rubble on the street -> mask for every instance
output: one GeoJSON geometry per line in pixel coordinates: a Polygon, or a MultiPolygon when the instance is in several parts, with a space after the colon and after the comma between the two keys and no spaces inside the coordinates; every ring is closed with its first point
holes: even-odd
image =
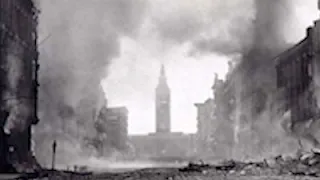
{"type": "MultiPolygon", "coordinates": [[[[259,162],[244,162],[232,160],[224,161],[214,165],[204,163],[203,161],[199,162],[190,162],[187,166],[180,168],[147,168],[128,172],[116,173],[104,173],[96,174],[89,172],[80,172],[44,170],[44,172],[39,172],[38,175],[39,175],[38,179],[73,179],[71,178],[80,179],[127,179],[125,178],[134,179],[174,179],[182,177],[202,177],[199,179],[205,179],[211,177],[237,177],[237,179],[242,179],[239,177],[245,177],[249,179],[252,177],[268,177],[273,177],[273,179],[288,177],[295,177],[300,176],[305,178],[312,179],[320,177],[320,153],[311,151],[312,152],[298,152],[295,156],[287,157],[281,155],[269,159],[265,159],[259,162]]],[[[83,171],[87,170],[86,167],[82,167],[83,171]]],[[[29,177],[35,178],[35,174],[29,177]]],[[[27,176],[24,176],[26,180],[27,176]]]]}
{"type": "Polygon", "coordinates": [[[203,172],[207,173],[236,175],[247,176],[256,176],[275,175],[279,176],[283,175],[302,176],[307,176],[320,177],[320,152],[309,152],[299,153],[294,157],[289,157],[277,156],[273,158],[259,162],[243,162],[232,160],[222,162],[217,165],[191,163],[186,167],[178,169],[181,172],[203,172]]]}
{"type": "Polygon", "coordinates": [[[180,172],[191,172],[189,171],[201,172],[206,168],[210,168],[210,165],[208,164],[204,164],[204,162],[199,163],[201,164],[197,163],[192,163],[192,162],[190,163],[185,167],[179,169],[180,172]]]}

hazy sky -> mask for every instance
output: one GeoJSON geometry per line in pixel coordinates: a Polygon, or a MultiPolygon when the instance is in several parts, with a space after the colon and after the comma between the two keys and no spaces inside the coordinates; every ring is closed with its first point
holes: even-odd
{"type": "MultiPolygon", "coordinates": [[[[144,18],[135,35],[120,37],[120,49],[119,56],[113,59],[109,67],[108,75],[103,82],[109,106],[126,106],[129,110],[129,133],[136,134],[152,132],[155,128],[154,94],[161,63],[165,65],[168,77],[168,82],[171,89],[172,105],[172,131],[196,132],[196,110],[194,103],[205,101],[212,93],[211,89],[215,72],[223,79],[228,70],[227,61],[233,58],[238,58],[237,47],[238,40],[248,36],[250,25],[254,16],[255,11],[251,0],[149,0],[143,13],[144,18]],[[193,43],[200,39],[213,39],[214,47],[210,51],[194,50],[193,43]]],[[[305,35],[305,28],[312,23],[318,17],[316,0],[294,0],[293,8],[295,13],[294,21],[288,29],[286,35],[287,41],[296,42],[305,35]]]]}

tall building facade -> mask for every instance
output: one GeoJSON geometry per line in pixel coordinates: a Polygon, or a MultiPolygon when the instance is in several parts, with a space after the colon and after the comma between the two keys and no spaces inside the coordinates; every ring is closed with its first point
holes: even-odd
{"type": "Polygon", "coordinates": [[[186,134],[178,132],[172,132],[170,133],[152,133],[145,135],[132,135],[129,137],[129,141],[134,148],[135,156],[143,160],[147,159],[150,160],[172,160],[172,161],[180,159],[184,159],[185,160],[190,158],[195,157],[196,150],[197,146],[196,141],[196,134],[186,134]]]}
{"type": "Polygon", "coordinates": [[[37,38],[38,11],[33,0],[0,0],[0,78],[0,154],[0,171],[8,172],[10,169],[14,171],[24,171],[33,167],[33,159],[31,147],[31,125],[38,123],[37,112],[37,90],[38,84],[37,79],[38,61],[37,38]]]}
{"type": "Polygon", "coordinates": [[[97,147],[100,154],[101,155],[106,155],[110,154],[111,151],[114,150],[122,152],[126,151],[128,147],[127,145],[128,141],[128,111],[126,107],[114,107],[106,108],[108,107],[103,107],[100,112],[100,114],[96,123],[96,127],[98,132],[98,138],[100,141],[100,145],[97,147]]]}
{"type": "Polygon", "coordinates": [[[162,65],[158,84],[156,88],[156,132],[159,133],[170,133],[171,131],[171,126],[170,107],[170,100],[171,102],[170,93],[170,89],[167,82],[167,79],[164,65],[162,65]]]}
{"type": "Polygon", "coordinates": [[[106,127],[107,133],[107,143],[119,150],[125,150],[126,148],[127,141],[128,137],[128,111],[126,107],[113,107],[107,109],[107,123],[106,127]]]}
{"type": "Polygon", "coordinates": [[[307,140],[307,142],[313,146],[320,147],[320,141],[318,136],[318,132],[320,124],[319,118],[320,116],[320,60],[320,21],[319,19],[315,21],[313,26],[307,29],[305,38],[289,49],[278,56],[275,60],[277,75],[277,84],[278,92],[281,102],[282,102],[280,107],[279,105],[277,110],[283,114],[282,121],[282,126],[288,134],[294,135],[295,137],[299,137],[303,140],[307,140]]]}
{"type": "Polygon", "coordinates": [[[196,103],[195,105],[197,109],[197,132],[198,144],[201,149],[213,148],[211,146],[211,142],[214,137],[213,138],[212,133],[214,129],[214,125],[213,121],[214,115],[215,110],[214,103],[213,99],[208,98],[204,103],[196,103]]]}

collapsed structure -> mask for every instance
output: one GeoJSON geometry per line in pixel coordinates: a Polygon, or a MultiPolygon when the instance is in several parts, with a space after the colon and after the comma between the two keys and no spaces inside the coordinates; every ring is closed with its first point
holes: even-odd
{"type": "MultiPolygon", "coordinates": [[[[320,105],[320,67],[319,58],[320,48],[319,44],[320,30],[319,24],[320,20],[316,20],[313,27],[309,27],[306,32],[306,37],[301,41],[295,45],[287,47],[287,44],[282,44],[278,39],[274,39],[273,42],[265,39],[270,37],[261,33],[261,27],[256,32],[254,45],[248,52],[244,53],[242,61],[237,64],[227,76],[225,81],[216,79],[214,89],[216,109],[216,113],[221,121],[228,121],[233,127],[234,136],[233,141],[234,156],[247,159],[249,156],[264,157],[268,153],[284,153],[284,151],[291,151],[295,148],[299,148],[297,139],[303,139],[313,146],[320,147],[316,131],[320,126],[320,113],[319,109],[320,105]],[[284,130],[286,136],[281,135],[279,130],[277,124],[284,130]],[[288,140],[285,144],[284,142],[287,137],[295,137],[288,140]],[[274,149],[280,146],[287,149],[274,149]],[[284,51],[284,48],[289,50],[284,51]]],[[[265,7],[264,12],[268,3],[261,0],[257,0],[257,6],[265,7]]],[[[272,21],[267,21],[266,24],[272,26],[272,21]]]]}
{"type": "Polygon", "coordinates": [[[39,66],[38,63],[37,38],[38,11],[33,0],[0,0],[0,78],[0,99],[0,164],[0,171],[8,172],[9,171],[23,171],[35,169],[37,164],[32,154],[31,143],[31,126],[38,123],[37,112],[37,86],[38,88],[37,74],[39,66]]]}

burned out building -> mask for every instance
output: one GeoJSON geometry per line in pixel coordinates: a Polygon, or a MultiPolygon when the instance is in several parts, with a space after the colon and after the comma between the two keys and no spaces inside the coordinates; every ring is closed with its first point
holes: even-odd
{"type": "Polygon", "coordinates": [[[214,100],[213,98],[214,109],[212,109],[213,113],[214,120],[214,124],[215,128],[212,131],[214,141],[213,146],[214,151],[221,156],[225,157],[229,157],[231,156],[234,138],[233,139],[234,133],[233,125],[234,121],[233,118],[234,107],[233,109],[234,103],[234,97],[232,85],[229,81],[233,79],[228,78],[224,81],[218,78],[216,74],[213,86],[212,85],[213,94],[214,100]]]}
{"type": "Polygon", "coordinates": [[[38,11],[34,1],[30,0],[0,0],[0,78],[0,98],[1,96],[0,107],[0,171],[25,171],[28,169],[34,169],[33,165],[36,164],[32,154],[31,145],[31,126],[38,123],[37,112],[37,90],[38,84],[37,80],[38,62],[37,37],[38,11]]]}
{"type": "Polygon", "coordinates": [[[320,103],[320,68],[319,70],[320,64],[320,45],[320,20],[316,20],[313,27],[309,27],[306,32],[306,37],[298,43],[280,55],[275,59],[277,74],[277,86],[282,98],[284,101],[282,108],[278,110],[283,114],[286,112],[289,117],[289,122],[283,122],[283,125],[287,132],[295,136],[309,141],[314,146],[319,146],[319,139],[316,135],[319,128],[320,103]]]}
{"type": "MultiPolygon", "coordinates": [[[[281,144],[285,147],[296,147],[292,141],[288,140],[277,132],[270,133],[271,128],[276,128],[276,122],[282,121],[282,117],[285,113],[289,114],[289,121],[285,122],[281,122],[282,128],[290,135],[307,140],[314,146],[320,146],[316,131],[320,126],[319,114],[320,100],[320,67],[319,63],[320,37],[319,19],[313,27],[309,27],[306,31],[306,37],[296,44],[278,54],[275,53],[283,48],[272,50],[262,47],[256,47],[243,57],[244,59],[235,66],[228,74],[225,81],[218,80],[214,88],[214,95],[217,107],[221,109],[218,114],[219,118],[230,122],[230,126],[233,126],[234,140],[234,151],[238,153],[233,155],[239,157],[239,155],[244,157],[253,156],[262,156],[268,149],[272,152],[273,144],[281,144]],[[269,52],[277,58],[275,58],[270,55],[264,56],[265,52],[269,52]]],[[[286,148],[280,147],[276,151],[286,151],[286,148]]]]}
{"type": "Polygon", "coordinates": [[[312,28],[308,28],[307,32],[307,36],[300,42],[281,54],[275,59],[277,75],[277,86],[284,100],[285,100],[283,106],[280,110],[284,112],[292,109],[291,116],[292,120],[295,121],[307,120],[313,117],[312,107],[316,107],[315,101],[312,100],[312,84],[313,76],[312,63],[314,55],[313,56],[312,41],[312,28]]]}
{"type": "Polygon", "coordinates": [[[286,18],[285,14],[291,13],[289,9],[285,8],[288,2],[280,1],[273,1],[255,0],[256,14],[253,24],[252,43],[241,51],[241,60],[235,61],[224,81],[219,82],[219,86],[214,87],[214,96],[220,107],[219,118],[229,123],[229,126],[233,128],[233,137],[232,135],[234,153],[232,154],[237,158],[262,157],[273,144],[278,142],[279,136],[274,133],[270,133],[270,129],[275,127],[274,121],[277,117],[277,106],[278,90],[276,82],[276,69],[273,63],[273,58],[277,55],[282,52],[290,46],[284,39],[283,27],[286,18]]]}
{"type": "Polygon", "coordinates": [[[212,147],[213,135],[213,131],[215,128],[214,119],[215,121],[214,111],[215,113],[215,108],[213,100],[213,99],[208,98],[204,103],[195,103],[195,105],[197,109],[197,133],[198,147],[200,147],[204,150],[211,149],[212,147]]]}
{"type": "MultiPolygon", "coordinates": [[[[251,50],[244,54],[243,58],[233,70],[229,74],[223,83],[221,92],[229,92],[227,97],[230,99],[234,96],[233,102],[234,106],[228,106],[229,100],[223,102],[230,114],[234,114],[232,119],[234,128],[235,151],[244,156],[261,156],[271,150],[275,144],[280,144],[287,147],[295,147],[278,129],[270,133],[272,128],[277,128],[277,122],[281,121],[282,128],[290,135],[307,140],[314,145],[320,146],[316,132],[319,127],[320,88],[319,63],[319,19],[314,25],[306,30],[306,37],[296,44],[291,46],[287,44],[282,45],[275,39],[272,47],[267,44],[258,44],[252,47],[251,50]],[[283,122],[283,114],[290,118],[283,122]],[[247,151],[250,155],[245,155],[247,151]]],[[[258,34],[255,36],[263,42],[263,38],[268,38],[258,34]]],[[[283,150],[276,149],[278,153],[283,150]]],[[[229,117],[223,116],[227,119],[229,117]]],[[[256,1],[263,3],[262,1],[256,1]]]]}
{"type": "Polygon", "coordinates": [[[99,150],[100,151],[100,155],[110,155],[111,151],[116,150],[114,151],[124,152],[127,150],[128,146],[127,147],[128,139],[128,111],[126,107],[114,107],[106,108],[108,107],[103,107],[100,112],[96,126],[98,133],[99,138],[101,142],[101,146],[99,150]]]}

